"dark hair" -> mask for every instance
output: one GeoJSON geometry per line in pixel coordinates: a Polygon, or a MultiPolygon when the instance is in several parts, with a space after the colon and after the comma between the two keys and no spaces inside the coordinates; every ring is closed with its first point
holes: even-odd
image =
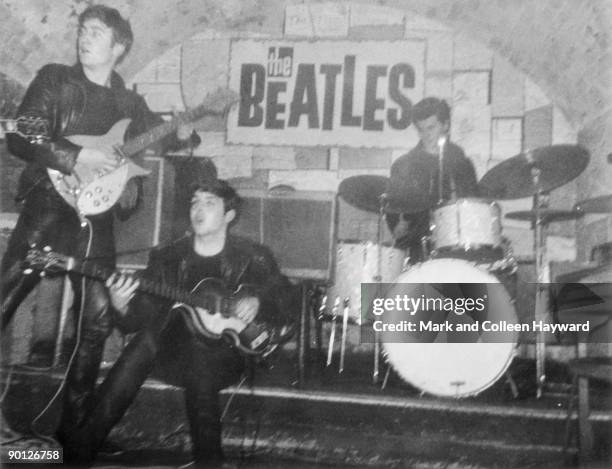
{"type": "Polygon", "coordinates": [[[445,123],[450,122],[450,107],[444,100],[434,97],[426,97],[417,103],[412,110],[412,122],[415,124],[428,118],[435,115],[440,123],[445,123]]]}
{"type": "Polygon", "coordinates": [[[235,190],[226,180],[218,179],[212,179],[192,184],[190,192],[192,196],[198,191],[211,193],[223,199],[225,212],[232,210],[236,210],[237,214],[241,204],[241,199],[235,190]]]}
{"type": "Polygon", "coordinates": [[[82,27],[85,21],[92,19],[98,19],[113,31],[113,37],[114,41],[124,46],[125,50],[116,63],[120,63],[130,50],[133,42],[133,34],[129,20],[123,18],[118,10],[104,5],[92,5],[85,9],[80,15],[78,21],[79,27],[82,27]]]}

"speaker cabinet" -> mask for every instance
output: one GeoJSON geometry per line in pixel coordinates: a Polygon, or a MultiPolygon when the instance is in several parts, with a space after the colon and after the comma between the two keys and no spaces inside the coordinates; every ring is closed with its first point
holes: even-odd
{"type": "Polygon", "coordinates": [[[117,265],[124,268],[139,269],[146,267],[149,255],[149,249],[161,243],[168,242],[172,237],[171,231],[173,224],[168,220],[172,220],[174,193],[174,177],[172,168],[162,157],[146,156],[143,162],[143,166],[151,171],[150,175],[144,178],[143,183],[144,195],[142,205],[132,216],[125,221],[116,220],[114,224],[117,254],[117,265]]]}
{"type": "Polygon", "coordinates": [[[273,192],[250,190],[244,190],[239,192],[243,200],[239,218],[231,229],[232,233],[249,238],[265,245],[271,249],[283,273],[289,277],[327,281],[331,277],[335,235],[336,204],[335,194],[331,192],[299,191],[273,192]]]}

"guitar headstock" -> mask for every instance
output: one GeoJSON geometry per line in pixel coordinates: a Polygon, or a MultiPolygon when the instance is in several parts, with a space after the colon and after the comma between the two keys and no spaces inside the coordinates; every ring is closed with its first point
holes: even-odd
{"type": "Polygon", "coordinates": [[[16,119],[0,119],[0,134],[5,133],[14,133],[33,142],[37,143],[49,139],[49,126],[47,120],[39,117],[27,116],[21,116],[16,119]]]}
{"type": "Polygon", "coordinates": [[[54,252],[50,248],[46,247],[43,249],[31,248],[26,255],[25,264],[30,271],[34,270],[52,273],[58,273],[70,270],[71,257],[54,252]]]}

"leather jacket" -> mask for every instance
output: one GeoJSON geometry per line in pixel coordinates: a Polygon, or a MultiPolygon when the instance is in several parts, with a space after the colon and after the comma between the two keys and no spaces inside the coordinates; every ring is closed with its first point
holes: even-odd
{"type": "MultiPolygon", "coordinates": [[[[31,139],[15,134],[7,135],[8,148],[11,153],[28,163],[21,177],[17,196],[17,200],[23,200],[34,186],[42,184],[48,189],[53,189],[45,168],[54,169],[70,175],[81,147],[69,141],[66,137],[75,134],[75,127],[83,117],[87,98],[86,87],[87,79],[83,72],[81,65],[77,63],[72,66],[57,64],[47,64],[39,71],[27,90],[23,100],[17,112],[17,117],[32,117],[45,119],[47,126],[47,139],[31,139]]],[[[117,106],[122,117],[132,119],[127,135],[136,135],[161,122],[161,118],[150,111],[142,97],[126,88],[122,79],[116,72],[112,72],[110,87],[115,97],[117,106]]],[[[164,139],[164,147],[179,147],[177,138],[173,135],[164,139]]]]}
{"type": "MultiPolygon", "coordinates": [[[[228,235],[225,246],[221,254],[220,264],[221,278],[227,288],[234,292],[242,283],[257,287],[255,291],[261,302],[260,313],[264,315],[267,322],[277,328],[284,326],[292,326],[299,307],[299,297],[297,290],[281,272],[269,249],[244,238],[228,235]]],[[[184,287],[187,264],[186,260],[193,249],[193,237],[186,236],[167,246],[156,249],[151,252],[147,268],[142,276],[148,280],[171,286],[184,287]]],[[[145,325],[162,328],[173,302],[139,292],[130,303],[127,314],[120,320],[119,327],[124,333],[134,332],[145,325]]]]}

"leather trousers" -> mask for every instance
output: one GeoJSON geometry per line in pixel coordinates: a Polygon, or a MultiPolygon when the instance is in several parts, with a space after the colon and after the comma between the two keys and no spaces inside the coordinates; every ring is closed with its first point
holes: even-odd
{"type": "Polygon", "coordinates": [[[65,457],[67,449],[74,454],[74,458],[83,461],[93,460],[98,450],[111,430],[124,414],[135,398],[141,386],[150,374],[166,382],[184,388],[185,407],[189,423],[193,457],[197,463],[208,464],[223,461],[221,413],[219,402],[219,391],[233,383],[237,382],[244,370],[244,359],[226,344],[219,342],[206,342],[193,336],[184,324],[182,316],[176,314],[171,318],[169,326],[166,317],[157,318],[144,329],[134,335],[98,389],[94,405],[75,438],[65,442],[64,451],[65,457]]]}
{"type": "MultiPolygon", "coordinates": [[[[112,220],[112,214],[108,213],[90,218],[82,225],[75,211],[53,190],[43,181],[29,192],[15,228],[9,240],[6,252],[2,260],[2,331],[6,328],[20,304],[37,284],[40,277],[36,273],[23,275],[24,263],[28,251],[34,244],[39,250],[48,245],[55,251],[80,258],[87,256],[102,265],[113,268],[115,264],[115,253],[112,220]]],[[[62,417],[58,434],[69,434],[76,431],[90,408],[106,338],[111,332],[114,323],[106,289],[102,282],[83,278],[74,273],[69,275],[75,294],[74,310],[77,329],[76,345],[71,359],[65,387],[62,417]]]]}

